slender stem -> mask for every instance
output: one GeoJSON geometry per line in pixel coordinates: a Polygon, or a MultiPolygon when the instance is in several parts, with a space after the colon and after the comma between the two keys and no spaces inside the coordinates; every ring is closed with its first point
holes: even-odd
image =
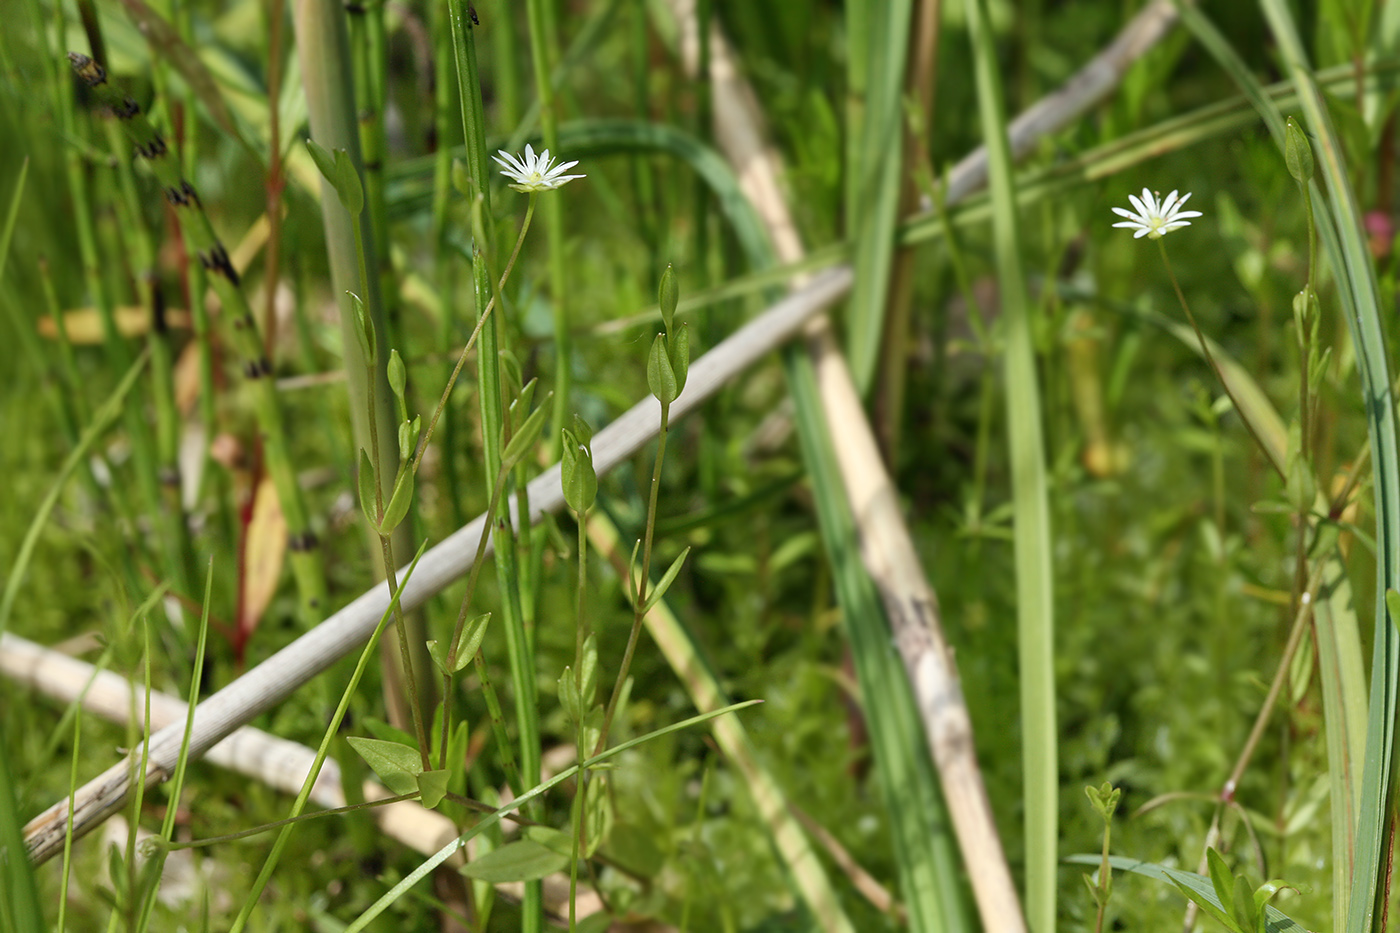
{"type": "MultiPolygon", "coordinates": [[[[586,583],[587,527],[586,510],[576,512],[578,560],[575,615],[576,647],[574,667],[575,693],[578,698],[579,721],[576,725],[576,756],[581,762],[584,758],[584,723],[593,701],[593,696],[583,696],[583,657],[588,625],[585,607],[586,583]]],[[[587,785],[588,772],[581,769],[576,784],[576,791],[571,814],[573,835],[570,869],[569,931],[576,930],[576,898],[578,878],[578,865],[583,829],[583,808],[587,785]]]]}
{"type": "MultiPolygon", "coordinates": [[[[431,769],[430,748],[423,718],[413,660],[413,650],[401,608],[395,603],[394,619],[404,680],[403,687],[424,771],[431,769]]],[[[376,387],[377,353],[365,359],[367,395],[368,434],[372,451],[379,451],[376,387]]],[[[350,216],[356,249],[361,291],[368,294],[369,282],[360,213],[351,212],[350,216]]],[[[391,532],[379,534],[384,573],[391,597],[398,589],[391,532]]],[[[382,522],[385,514],[384,490],[385,484],[379,476],[373,484],[377,522],[382,522]]],[[[375,346],[386,341],[387,335],[380,334],[375,346]]],[[[378,462],[377,456],[372,456],[372,462],[378,462]]],[[[405,468],[401,464],[398,473],[405,468]]]]}
{"type": "Polygon", "coordinates": [[[651,484],[647,517],[642,550],[642,568],[634,606],[634,619],[622,661],[606,711],[595,754],[600,754],[606,746],[609,731],[625,684],[632,659],[643,623],[650,569],[650,565],[660,483],[669,427],[669,403],[662,401],[658,447],[651,484]]]}
{"type": "MultiPolygon", "coordinates": [[[[1219,364],[1211,351],[1210,346],[1191,311],[1172,268],[1162,237],[1158,237],[1158,244],[1163,261],[1172,284],[1186,317],[1197,337],[1205,357],[1250,435],[1261,450],[1267,454],[1268,449],[1233,392],[1219,364]]],[[[1273,460],[1266,456],[1267,460],[1273,465],[1273,460]]],[[[1282,478],[1287,482],[1287,477],[1280,473],[1282,478]]]]}
{"type": "MultiPolygon", "coordinates": [[[[496,304],[496,296],[493,294],[462,351],[445,387],[438,404],[428,424],[426,432],[413,461],[413,468],[415,473],[432,436],[439,419],[446,406],[461,370],[484,325],[496,304]]],[[[532,192],[526,215],[508,263],[499,281],[497,293],[502,291],[513,269],[533,217],[536,195],[532,192]]]]}
{"type": "Polygon", "coordinates": [[[496,481],[485,516],[482,534],[478,542],[477,549],[447,652],[443,675],[443,703],[440,754],[440,767],[445,768],[447,747],[450,725],[450,699],[453,674],[457,667],[461,643],[481,569],[485,562],[484,557],[487,543],[490,539],[490,529],[494,526],[496,513],[503,493],[505,481],[503,476],[496,481]]]}

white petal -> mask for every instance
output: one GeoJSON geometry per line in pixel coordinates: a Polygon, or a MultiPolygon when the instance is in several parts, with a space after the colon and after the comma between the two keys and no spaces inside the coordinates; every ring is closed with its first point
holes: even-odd
{"type": "Polygon", "coordinates": [[[1172,211],[1173,206],[1176,202],[1178,191],[1173,189],[1159,207],[1163,215],[1170,215],[1172,211]]]}
{"type": "MultiPolygon", "coordinates": [[[[1129,195],[1129,199],[1139,214],[1144,220],[1156,213],[1154,202],[1151,209],[1134,195],[1129,195]]],[[[1152,201],[1150,193],[1144,188],[1144,194],[1150,203],[1152,201]]]]}
{"type": "Polygon", "coordinates": [[[1151,228],[1145,227],[1136,232],[1134,235],[1134,239],[1140,238],[1146,235],[1151,232],[1151,228]]]}
{"type": "Polygon", "coordinates": [[[1180,211],[1173,214],[1173,219],[1197,217],[1203,216],[1201,212],[1197,211],[1180,211]]]}
{"type": "Polygon", "coordinates": [[[1127,218],[1140,219],[1140,216],[1120,207],[1112,207],[1111,209],[1114,213],[1127,218]]]}

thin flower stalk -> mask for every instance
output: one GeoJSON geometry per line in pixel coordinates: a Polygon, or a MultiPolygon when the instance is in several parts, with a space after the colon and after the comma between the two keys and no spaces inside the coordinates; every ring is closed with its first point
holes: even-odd
{"type": "Polygon", "coordinates": [[[1189,219],[1202,216],[1201,212],[1182,210],[1183,206],[1191,196],[1189,192],[1182,197],[1174,188],[1165,199],[1159,199],[1150,189],[1144,188],[1141,197],[1130,195],[1129,199],[1136,212],[1117,207],[1111,209],[1126,220],[1112,225],[1116,228],[1128,228],[1134,230],[1134,239],[1146,237],[1157,241],[1162,259],[1173,288],[1185,315],[1197,338],[1205,358],[1255,443],[1267,453],[1268,449],[1232,389],[1195,318],[1185,298],[1173,269],[1162,239],[1167,234],[1190,225],[1189,219]]]}

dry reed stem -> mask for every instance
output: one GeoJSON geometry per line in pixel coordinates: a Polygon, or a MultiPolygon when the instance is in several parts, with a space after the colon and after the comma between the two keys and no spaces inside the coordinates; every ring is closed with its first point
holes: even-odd
{"type": "MultiPolygon", "coordinates": [[[[384,586],[376,586],[273,656],[197,706],[189,756],[197,759],[239,727],[280,703],[313,677],[365,643],[388,606],[389,598],[384,586]]],[[[728,380],[795,335],[805,322],[842,296],[851,287],[848,268],[823,271],[805,290],[786,297],[693,363],[685,391],[671,405],[672,422],[693,410],[728,380]]],[[[403,611],[413,610],[470,569],[483,528],[483,516],[479,516],[426,553],[403,590],[403,611]]],[[[654,438],[659,430],[660,406],[650,395],[596,434],[593,443],[595,469],[602,476],[654,438]]],[[[120,807],[130,790],[131,760],[124,759],[77,791],[73,822],[75,836],[83,836],[120,807]]],[[[51,806],[25,826],[26,847],[34,863],[42,863],[61,851],[67,818],[67,799],[51,806]]],[[[148,786],[166,779],[173,772],[181,747],[184,723],[175,723],[152,735],[145,781],[148,786]]],[[[557,464],[529,484],[530,522],[564,507],[557,464]]]]}
{"type": "MultiPolygon", "coordinates": [[[[847,364],[835,342],[828,319],[823,315],[806,325],[804,336],[813,359],[829,425],[839,426],[842,442],[834,446],[855,521],[862,559],[880,593],[914,692],[985,930],[1020,931],[1027,929],[976,761],[970,721],[950,649],[941,630],[936,596],[924,573],[847,364]]],[[[738,175],[741,187],[767,225],[781,263],[802,260],[805,252],[781,189],[778,157],[765,143],[757,97],[737,69],[717,23],[712,25],[709,45],[716,139],[738,175]]],[[[1014,120],[1008,128],[1014,157],[1024,156],[1042,136],[1058,130],[1113,90],[1129,66],[1163,37],[1177,17],[1170,0],[1156,0],[1136,16],[1105,49],[1061,87],[1014,120]]],[[[987,182],[986,148],[979,148],[953,168],[943,197],[949,207],[987,182]]],[[[671,0],[671,9],[679,24],[683,58],[692,75],[698,67],[698,29],[693,0],[671,0]]]]}

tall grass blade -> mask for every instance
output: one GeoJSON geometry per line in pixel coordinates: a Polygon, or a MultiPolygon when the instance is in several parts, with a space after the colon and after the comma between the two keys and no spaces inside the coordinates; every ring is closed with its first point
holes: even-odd
{"type": "Polygon", "coordinates": [[[957,862],[952,833],[909,683],[898,654],[891,650],[891,633],[880,597],[862,563],[844,489],[834,457],[811,358],[799,347],[790,347],[782,353],[789,387],[796,404],[796,417],[804,462],[810,475],[824,544],[832,569],[846,631],[855,665],[885,805],[889,814],[900,883],[912,932],[968,930],[957,879],[957,862]]]}
{"type": "Polygon", "coordinates": [[[984,0],[967,0],[968,24],[973,48],[981,122],[987,151],[996,256],[1005,326],[1004,376],[1012,478],[1025,820],[1026,882],[1025,910],[1028,927],[1036,933],[1051,933],[1056,927],[1058,808],[1057,725],[1054,674],[1054,626],[1052,546],[1037,371],[1031,333],[1030,304],[1021,262],[1016,191],[997,55],[984,0]]]}
{"type": "Polygon", "coordinates": [[[847,4],[848,16],[864,20],[858,30],[853,30],[853,45],[861,42],[860,54],[851,54],[851,94],[858,100],[849,110],[850,118],[846,192],[847,238],[853,245],[853,264],[856,276],[847,316],[847,355],[856,385],[863,395],[868,389],[875,373],[889,292],[898,204],[902,182],[903,96],[912,5],[911,0],[880,0],[871,4],[858,0],[847,4]]]}

